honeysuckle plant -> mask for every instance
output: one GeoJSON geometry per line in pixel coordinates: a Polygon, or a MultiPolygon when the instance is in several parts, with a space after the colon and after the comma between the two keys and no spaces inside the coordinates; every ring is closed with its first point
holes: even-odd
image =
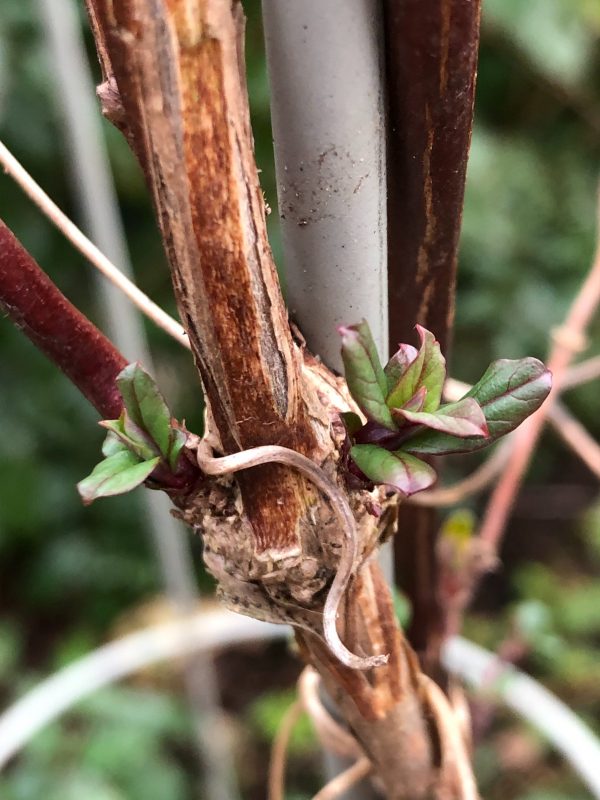
{"type": "Polygon", "coordinates": [[[407,496],[429,487],[436,479],[435,469],[420,457],[471,452],[491,444],[517,427],[542,404],[551,389],[551,375],[542,362],[534,358],[514,360],[501,359],[492,363],[478,382],[457,402],[442,404],[442,395],[446,374],[446,363],[434,334],[420,326],[416,326],[421,342],[419,350],[408,344],[401,344],[386,366],[382,367],[368,323],[364,320],[357,324],[338,328],[342,338],[342,355],[348,389],[366,421],[353,411],[342,414],[349,440],[348,471],[353,478],[366,483],[385,484],[407,496]]]}
{"type": "Polygon", "coordinates": [[[77,488],[86,505],[98,498],[126,493],[143,483],[161,465],[171,473],[175,473],[187,436],[172,418],[169,409],[153,378],[137,362],[126,366],[117,377],[117,383],[123,402],[123,410],[118,419],[99,422],[108,432],[102,447],[102,452],[105,457],[94,469],[90,475],[79,483],[77,488]]]}

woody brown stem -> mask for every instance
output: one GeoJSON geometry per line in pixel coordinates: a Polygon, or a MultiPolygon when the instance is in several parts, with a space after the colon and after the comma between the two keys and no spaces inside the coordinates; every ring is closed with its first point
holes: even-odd
{"type": "Polygon", "coordinates": [[[360,571],[348,596],[344,616],[346,642],[353,651],[386,652],[391,654],[387,665],[365,672],[350,670],[334,660],[318,639],[309,635],[297,634],[301,647],[317,667],[327,689],[374,767],[375,773],[385,787],[385,797],[389,800],[414,800],[430,798],[461,798],[461,794],[455,790],[457,775],[453,764],[448,764],[446,769],[439,768],[440,761],[438,733],[428,727],[425,710],[427,699],[421,688],[421,675],[419,665],[397,624],[390,593],[377,562],[371,561],[360,571]]]}
{"type": "MultiPolygon", "coordinates": [[[[240,4],[220,0],[161,2],[157,0],[93,0],[90,4],[100,38],[103,64],[110,69],[123,107],[129,139],[146,172],[168,252],[181,319],[189,335],[198,368],[225,453],[276,442],[309,455],[317,446],[300,387],[299,355],[294,348],[266,234],[264,206],[254,159],[245,88],[242,39],[243,21],[240,4]]],[[[304,480],[284,467],[269,465],[261,468],[260,492],[255,491],[256,481],[240,475],[244,504],[260,551],[282,551],[298,548],[297,522],[304,512],[304,480]]]]}
{"type": "MultiPolygon", "coordinates": [[[[467,161],[471,135],[479,37],[481,0],[383,0],[388,102],[388,269],[390,315],[390,352],[394,352],[398,342],[410,341],[417,322],[433,331],[447,353],[453,321],[457,258],[467,161]]],[[[399,521],[401,533],[396,542],[396,569],[400,585],[410,598],[413,614],[408,634],[430,674],[439,678],[439,648],[442,636],[441,620],[444,613],[437,596],[436,533],[440,523],[434,510],[402,506],[399,521]]]]}

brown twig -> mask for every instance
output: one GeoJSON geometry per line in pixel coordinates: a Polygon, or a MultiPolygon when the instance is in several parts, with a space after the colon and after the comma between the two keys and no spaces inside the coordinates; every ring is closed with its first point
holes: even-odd
{"type": "Polygon", "coordinates": [[[553,376],[553,387],[547,400],[537,412],[522,425],[515,435],[514,444],[508,464],[490,499],[480,530],[480,538],[492,549],[497,551],[512,507],[521,482],[548,415],[560,392],[563,379],[570,362],[575,355],[584,346],[586,329],[600,302],[600,235],[593,261],[587,277],[574,300],[563,324],[554,334],[554,341],[548,361],[548,366],[553,376]]]}
{"type": "Polygon", "coordinates": [[[568,446],[573,450],[596,476],[600,480],[600,446],[586,429],[570,412],[561,402],[555,401],[553,406],[550,410],[552,424],[554,429],[568,446]]]}
{"type": "Polygon", "coordinates": [[[298,680],[298,691],[304,709],[310,717],[322,747],[334,753],[340,757],[357,760],[363,756],[364,752],[352,734],[335,720],[322,703],[319,693],[321,682],[318,672],[309,666],[303,670],[298,680]]]}
{"type": "Polygon", "coordinates": [[[285,771],[288,748],[293,729],[304,712],[309,714],[322,745],[339,755],[356,759],[354,764],[331,781],[314,796],[313,800],[334,800],[370,773],[373,769],[371,761],[365,756],[355,739],[332,718],[323,706],[318,697],[319,675],[314,669],[307,667],[302,673],[298,682],[300,697],[287,710],[280,724],[272,745],[268,781],[268,800],[284,800],[285,792],[285,771]]]}
{"type": "MultiPolygon", "coordinates": [[[[481,0],[383,0],[388,119],[387,124],[388,220],[388,269],[390,352],[394,352],[398,342],[410,342],[417,322],[434,331],[444,350],[449,346],[454,313],[457,252],[461,223],[466,170],[471,134],[476,75],[481,0]]],[[[421,656],[426,670],[434,674],[439,666],[440,622],[441,613],[435,592],[436,578],[435,542],[439,523],[435,510],[401,505],[397,527],[401,533],[394,541],[396,570],[399,582],[410,599],[413,612],[407,635],[421,656]]]]}
{"type": "Polygon", "coordinates": [[[479,800],[479,795],[473,775],[469,756],[461,728],[449,703],[448,699],[438,685],[428,677],[423,675],[420,680],[421,684],[431,708],[440,740],[442,759],[442,764],[453,764],[453,773],[456,777],[458,785],[454,787],[451,796],[455,800],[479,800]]]}
{"type": "Polygon", "coordinates": [[[335,800],[340,797],[353,786],[369,775],[372,771],[372,765],[369,759],[365,757],[361,757],[351,766],[346,770],[335,777],[314,796],[312,800],[335,800]]]}
{"type": "Polygon", "coordinates": [[[566,373],[561,385],[561,391],[563,392],[596,379],[600,378],[600,356],[596,356],[585,360],[571,367],[566,373]]]}
{"type": "Polygon", "coordinates": [[[287,710],[278,728],[271,750],[268,780],[268,800],[285,800],[285,777],[287,753],[290,739],[295,726],[304,712],[301,702],[296,700],[287,710]]]}
{"type": "Polygon", "coordinates": [[[0,142],[0,164],[6,173],[11,177],[42,212],[87,260],[130,299],[133,304],[159,327],[189,349],[190,345],[184,328],[151,300],[110,261],[83,233],[72,221],[49,197],[2,142],[0,142]]]}

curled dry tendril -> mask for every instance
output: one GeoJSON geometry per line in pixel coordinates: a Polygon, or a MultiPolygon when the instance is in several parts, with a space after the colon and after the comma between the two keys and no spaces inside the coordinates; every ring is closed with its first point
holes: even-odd
{"type": "Polygon", "coordinates": [[[223,457],[213,457],[207,446],[202,442],[198,449],[198,465],[205,474],[216,476],[229,474],[244,469],[268,463],[279,463],[298,470],[311,480],[314,484],[328,499],[341,525],[343,533],[343,543],[338,567],[327,596],[323,612],[323,632],[325,640],[331,651],[344,665],[353,669],[365,669],[385,664],[388,659],[387,655],[363,657],[350,652],[341,641],[337,630],[336,621],[339,608],[352,574],[358,554],[358,536],[355,520],[347,500],[343,493],[325,474],[322,469],[307,457],[291,449],[276,445],[261,446],[223,457]]]}

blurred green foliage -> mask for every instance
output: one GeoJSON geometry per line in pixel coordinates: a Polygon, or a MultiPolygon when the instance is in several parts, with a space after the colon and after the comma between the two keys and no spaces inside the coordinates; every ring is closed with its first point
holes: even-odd
{"type": "MultiPolygon", "coordinates": [[[[495,357],[545,356],[550,328],[558,324],[588,267],[593,249],[596,183],[600,150],[600,3],[596,0],[486,0],[473,143],[469,171],[460,262],[453,368],[457,377],[472,381],[495,357]]],[[[0,691],[5,704],[40,677],[103,642],[117,617],[161,590],[158,570],[136,497],[118,498],[82,509],[74,486],[97,461],[102,435],[93,412],[71,386],[6,322],[0,321],[0,589],[0,691]]],[[[598,676],[600,629],[600,510],[590,507],[597,491],[589,474],[548,435],[513,521],[505,550],[506,572],[490,582],[468,624],[468,635],[493,648],[518,639],[528,668],[576,708],[600,732],[600,684],[598,676]]],[[[88,798],[92,800],[186,800],[194,795],[194,761],[189,742],[189,724],[178,692],[115,687],[103,691],[36,738],[0,782],[0,795],[8,800],[88,798]]],[[[0,0],[0,136],[58,203],[77,220],[52,76],[35,2],[0,0]]],[[[515,721],[502,712],[492,718],[477,759],[485,797],[526,800],[578,800],[587,796],[568,769],[539,743],[526,769],[507,762],[506,731],[518,742],[515,721]]],[[[143,289],[170,311],[174,306],[167,270],[140,173],[119,133],[104,125],[137,279],[143,289]]],[[[72,301],[101,325],[91,270],[5,177],[0,178],[0,214],[72,301]]],[[[268,100],[258,2],[248,0],[248,74],[258,161],[267,202],[276,210],[268,100]]],[[[176,414],[196,430],[201,426],[200,390],[189,356],[147,325],[159,383],[176,414]]],[[[287,693],[257,700],[245,717],[250,730],[269,740],[290,697],[287,693]]],[[[598,382],[565,396],[571,409],[599,439],[598,382]]],[[[276,256],[281,257],[275,212],[268,222],[276,256]]],[[[598,352],[600,321],[591,329],[590,352],[598,352]]],[[[200,579],[199,546],[194,544],[200,579]]]]}
{"type": "MultiPolygon", "coordinates": [[[[247,713],[251,725],[259,736],[267,742],[272,742],[284,717],[298,696],[293,688],[293,690],[273,691],[256,699],[250,706],[247,713]]],[[[289,753],[302,753],[314,748],[316,741],[314,732],[311,723],[306,715],[302,715],[294,727],[290,740],[289,753]]]]}
{"type": "Polygon", "coordinates": [[[193,781],[173,756],[177,749],[185,751],[188,739],[193,735],[182,703],[167,695],[121,687],[111,687],[98,693],[55,725],[43,731],[25,748],[22,760],[11,770],[9,779],[0,782],[1,796],[7,800],[37,800],[42,797],[52,800],[76,800],[81,797],[91,800],[161,800],[193,796],[193,781]]]}

